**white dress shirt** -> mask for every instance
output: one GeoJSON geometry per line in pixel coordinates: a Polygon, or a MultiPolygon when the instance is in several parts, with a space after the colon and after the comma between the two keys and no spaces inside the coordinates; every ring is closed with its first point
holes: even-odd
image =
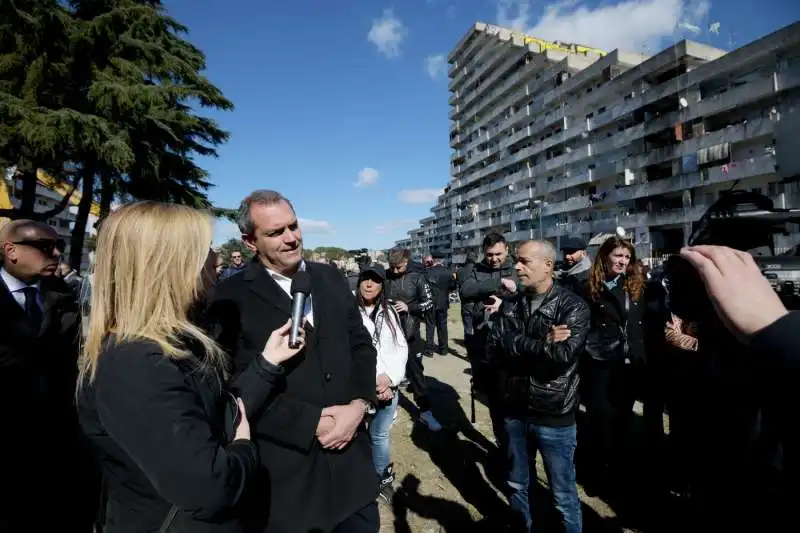
{"type": "MultiPolygon", "coordinates": [[[[289,297],[290,299],[292,298],[291,289],[292,279],[274,271],[268,268],[266,270],[272,278],[289,297]]],[[[311,294],[309,294],[305,300],[304,313],[304,317],[307,323],[312,326],[314,325],[312,299],[311,294]]],[[[299,268],[300,271],[306,271],[306,265],[304,261],[302,261],[299,268]]]]}
{"type": "MultiPolygon", "coordinates": [[[[14,299],[22,308],[24,311],[26,303],[26,296],[24,291],[29,285],[16,278],[2,268],[0,268],[0,276],[14,299]]],[[[37,289],[37,303],[41,311],[42,307],[43,309],[42,303],[40,287],[39,281],[33,285],[31,285],[37,289]]]]}

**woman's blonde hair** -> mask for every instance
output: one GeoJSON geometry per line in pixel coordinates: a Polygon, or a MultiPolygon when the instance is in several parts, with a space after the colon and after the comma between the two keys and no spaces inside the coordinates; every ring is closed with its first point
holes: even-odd
{"type": "Polygon", "coordinates": [[[117,343],[134,340],[149,340],[158,344],[169,358],[180,359],[192,356],[185,346],[185,341],[198,342],[205,350],[202,363],[225,369],[224,351],[201,329],[188,319],[189,310],[201,295],[203,287],[202,273],[208,258],[213,230],[210,216],[185,206],[145,201],[123,206],[103,221],[97,241],[91,296],[91,314],[88,331],[79,362],[79,387],[93,381],[104,342],[109,334],[115,334],[117,343]]]}

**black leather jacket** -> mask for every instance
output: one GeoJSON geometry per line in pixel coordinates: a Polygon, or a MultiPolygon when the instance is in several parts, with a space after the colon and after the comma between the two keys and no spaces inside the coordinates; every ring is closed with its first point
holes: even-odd
{"type": "Polygon", "coordinates": [[[406,303],[408,307],[408,313],[404,313],[400,316],[407,342],[419,336],[419,325],[426,312],[433,308],[434,303],[431,289],[423,272],[407,271],[396,277],[389,273],[387,279],[385,289],[390,300],[406,303]]]}
{"type": "Polygon", "coordinates": [[[578,362],[589,328],[590,315],[588,306],[583,300],[572,292],[554,283],[537,310],[531,313],[529,298],[523,294],[512,301],[505,301],[489,332],[489,347],[493,362],[498,370],[505,409],[509,415],[530,417],[542,424],[571,424],[578,404],[578,362]],[[546,342],[546,336],[554,325],[566,325],[570,331],[570,337],[565,341],[557,343],[546,342]]]}

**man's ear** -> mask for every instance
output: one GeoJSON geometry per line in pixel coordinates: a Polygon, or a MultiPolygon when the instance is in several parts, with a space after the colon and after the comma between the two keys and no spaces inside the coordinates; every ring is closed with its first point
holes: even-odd
{"type": "Polygon", "coordinates": [[[252,253],[257,254],[257,250],[254,237],[251,235],[242,234],[241,236],[242,240],[245,245],[252,253]]]}

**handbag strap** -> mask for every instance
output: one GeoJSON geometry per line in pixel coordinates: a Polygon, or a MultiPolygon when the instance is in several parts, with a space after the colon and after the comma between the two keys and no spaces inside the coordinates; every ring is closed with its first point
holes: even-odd
{"type": "Polygon", "coordinates": [[[178,506],[173,505],[170,509],[166,517],[159,530],[159,533],[167,533],[173,523],[178,511],[178,506]]]}

